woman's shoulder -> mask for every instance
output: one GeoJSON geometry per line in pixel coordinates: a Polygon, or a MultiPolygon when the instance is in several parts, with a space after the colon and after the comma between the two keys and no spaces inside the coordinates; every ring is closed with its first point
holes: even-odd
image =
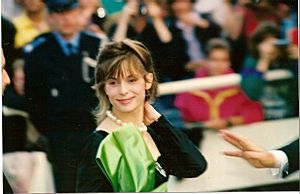
{"type": "Polygon", "coordinates": [[[84,150],[89,150],[93,147],[94,148],[98,148],[99,145],[102,140],[109,134],[106,131],[102,130],[96,130],[98,129],[95,130],[87,137],[85,141],[85,145],[83,149],[84,150]]]}

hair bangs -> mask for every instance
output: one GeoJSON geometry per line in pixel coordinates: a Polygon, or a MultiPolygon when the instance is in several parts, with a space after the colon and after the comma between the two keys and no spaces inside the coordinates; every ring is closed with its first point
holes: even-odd
{"type": "Polygon", "coordinates": [[[140,60],[137,56],[133,55],[126,55],[121,58],[118,59],[120,60],[115,61],[115,64],[111,66],[111,68],[107,73],[106,77],[108,78],[106,79],[113,78],[124,78],[129,75],[137,76],[138,75],[142,75],[146,73],[146,72],[140,60]]]}

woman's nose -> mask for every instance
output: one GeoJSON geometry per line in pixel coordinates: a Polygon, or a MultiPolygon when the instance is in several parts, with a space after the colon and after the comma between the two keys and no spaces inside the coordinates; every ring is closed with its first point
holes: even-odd
{"type": "Polygon", "coordinates": [[[120,84],[120,94],[122,95],[126,95],[128,92],[128,85],[126,83],[122,82],[120,84]]]}

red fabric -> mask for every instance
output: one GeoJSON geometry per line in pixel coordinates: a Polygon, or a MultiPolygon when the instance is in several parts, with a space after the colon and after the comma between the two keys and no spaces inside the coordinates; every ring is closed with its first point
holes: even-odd
{"type": "Polygon", "coordinates": [[[299,34],[298,33],[298,29],[296,28],[294,28],[290,30],[291,40],[292,43],[298,45],[298,38],[299,34]]]}
{"type": "Polygon", "coordinates": [[[244,34],[246,37],[250,37],[255,30],[259,24],[265,21],[269,21],[271,22],[278,23],[278,17],[277,17],[269,12],[255,11],[254,10],[249,8],[245,8],[244,23],[244,34]]]}
{"type": "MultiPolygon", "coordinates": [[[[225,87],[217,89],[209,90],[202,90],[205,92],[212,98],[216,97],[219,94],[224,91],[233,89],[237,89],[239,92],[225,99],[220,105],[218,109],[220,118],[225,119],[234,116],[242,116],[245,123],[250,123],[263,120],[263,114],[262,109],[259,103],[250,100],[242,91],[240,87],[236,86],[229,87],[225,87]]],[[[189,122],[198,121],[206,121],[210,120],[210,112],[211,108],[208,102],[203,98],[192,94],[188,92],[177,95],[175,101],[175,106],[181,111],[181,115],[184,120],[189,122]]],[[[201,69],[196,73],[197,77],[206,77],[207,73],[205,69],[201,69]]],[[[232,70],[229,70],[228,73],[233,72],[232,70]]]]}

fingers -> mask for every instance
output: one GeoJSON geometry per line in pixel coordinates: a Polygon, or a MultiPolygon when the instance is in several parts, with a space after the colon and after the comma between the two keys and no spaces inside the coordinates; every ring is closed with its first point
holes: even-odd
{"type": "Polygon", "coordinates": [[[241,143],[242,141],[240,137],[226,130],[220,130],[222,136],[224,140],[228,142],[241,150],[245,149],[244,148],[242,144],[241,143]]]}
{"type": "Polygon", "coordinates": [[[246,151],[264,151],[263,149],[256,145],[246,138],[240,136],[228,131],[229,130],[221,130],[221,133],[224,139],[228,142],[240,149],[246,151]]]}
{"type": "Polygon", "coordinates": [[[160,113],[156,111],[152,105],[148,102],[145,102],[144,107],[144,121],[146,125],[148,125],[157,120],[158,120],[158,119],[161,115],[160,113]]]}
{"type": "Polygon", "coordinates": [[[242,151],[223,151],[223,154],[227,156],[238,157],[242,157],[243,155],[242,151]]]}
{"type": "Polygon", "coordinates": [[[247,161],[253,166],[257,168],[261,168],[266,166],[263,165],[263,157],[264,157],[262,153],[250,151],[242,152],[244,151],[223,151],[224,155],[233,157],[237,157],[245,159],[247,161]]]}

